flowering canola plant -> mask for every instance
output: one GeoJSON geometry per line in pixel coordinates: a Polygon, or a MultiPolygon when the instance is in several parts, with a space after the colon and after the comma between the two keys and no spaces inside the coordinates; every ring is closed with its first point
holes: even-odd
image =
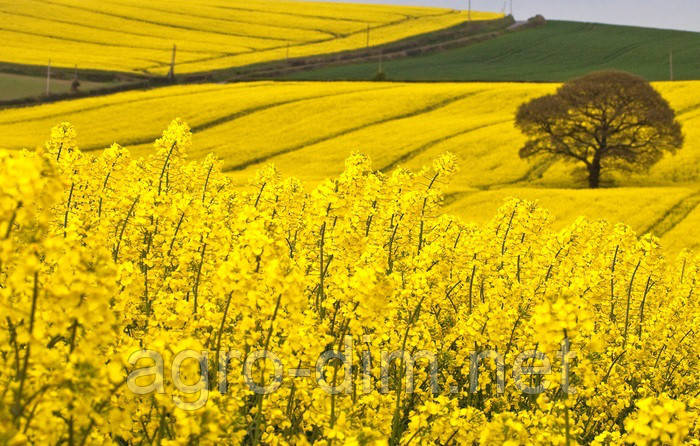
{"type": "Polygon", "coordinates": [[[34,151],[0,153],[0,444],[165,444],[485,444],[699,444],[700,361],[698,346],[700,258],[687,252],[668,260],[654,236],[637,237],[627,226],[580,219],[561,231],[551,230],[551,215],[532,201],[508,200],[487,224],[477,226],[440,213],[442,190],[457,170],[454,155],[444,155],[416,174],[399,167],[387,175],[374,171],[368,158],[356,153],[346,160],[344,173],[307,192],[296,179],[282,179],[272,165],[258,171],[248,192],[232,188],[217,158],[187,161],[192,136],[186,124],[176,119],[156,142],[152,156],[136,159],[117,144],[97,154],[82,153],[75,144],[76,132],[67,122],[54,128],[46,145],[34,151]],[[278,366],[290,370],[314,369],[320,379],[287,374],[276,380],[278,366]],[[183,360],[182,352],[208,352],[195,360],[183,360]],[[336,356],[318,367],[318,358],[329,352],[336,356]],[[378,352],[404,352],[392,361],[378,352]],[[249,360],[259,350],[271,354],[249,360]],[[177,373],[165,372],[177,362],[177,373]]]}

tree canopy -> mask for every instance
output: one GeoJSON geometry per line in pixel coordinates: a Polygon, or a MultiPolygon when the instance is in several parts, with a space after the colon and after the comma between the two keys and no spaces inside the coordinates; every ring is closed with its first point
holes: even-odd
{"type": "Polygon", "coordinates": [[[617,71],[603,71],[590,74],[565,83],[555,93],[534,99],[520,106],[516,116],[516,126],[529,138],[520,151],[520,157],[548,156],[568,161],[584,164],[588,172],[588,181],[591,188],[599,188],[601,172],[607,170],[644,171],[660,160],[666,152],[673,153],[683,145],[683,135],[674,111],[663,97],[646,80],[628,73],[617,71]]]}

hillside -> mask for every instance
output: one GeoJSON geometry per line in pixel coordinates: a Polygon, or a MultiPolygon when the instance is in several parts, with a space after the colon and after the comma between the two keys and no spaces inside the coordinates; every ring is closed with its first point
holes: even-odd
{"type": "Polygon", "coordinates": [[[78,130],[78,144],[85,150],[99,150],[117,140],[138,155],[149,153],[155,140],[173,117],[180,116],[193,127],[195,148],[190,157],[199,158],[212,151],[223,159],[223,167],[241,188],[265,163],[274,162],[285,175],[293,175],[312,185],[341,172],[344,160],[353,150],[370,154],[376,167],[386,172],[400,165],[417,170],[447,150],[459,155],[462,171],[451,184],[446,202],[449,209],[474,221],[485,221],[508,196],[540,200],[560,218],[559,226],[570,222],[580,214],[628,222],[637,230],[669,234],[671,244],[700,245],[694,230],[679,230],[686,217],[699,221],[696,191],[700,176],[700,82],[657,83],[657,87],[677,110],[687,136],[685,147],[676,155],[662,160],[648,175],[605,179],[619,187],[594,191],[581,190],[585,181],[571,178],[572,165],[531,164],[517,158],[517,150],[524,140],[512,123],[515,108],[526,99],[555,90],[556,84],[441,83],[431,84],[260,82],[223,85],[211,84],[169,87],[0,111],[1,146],[11,149],[32,148],[44,142],[51,127],[61,121],[71,121],[78,130]]]}
{"type": "MultiPolygon", "coordinates": [[[[0,18],[3,22],[0,38],[4,43],[0,63],[28,66],[45,66],[50,59],[53,66],[130,73],[165,75],[169,69],[173,44],[177,45],[177,73],[188,73],[215,70],[274,60],[337,52],[381,44],[453,26],[468,21],[466,12],[434,8],[253,0],[197,0],[193,1],[175,0],[88,2],[77,0],[23,0],[0,2],[0,18]]],[[[499,14],[471,13],[474,20],[497,18],[499,14]]]]}
{"type": "MultiPolygon", "coordinates": [[[[545,26],[507,34],[492,40],[425,56],[386,61],[383,66],[389,80],[404,81],[563,81],[599,69],[619,69],[635,73],[651,80],[668,80],[670,76],[669,55],[673,51],[674,79],[679,80],[700,79],[700,33],[584,23],[550,21],[545,26]]],[[[373,78],[378,70],[377,62],[333,67],[289,75],[288,79],[323,80],[368,80],[373,78]]]]}

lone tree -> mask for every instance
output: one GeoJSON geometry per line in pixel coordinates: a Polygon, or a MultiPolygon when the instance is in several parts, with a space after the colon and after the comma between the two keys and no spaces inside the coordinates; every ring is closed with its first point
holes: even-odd
{"type": "Polygon", "coordinates": [[[588,181],[591,188],[599,187],[602,170],[644,171],[660,160],[665,152],[674,152],[683,145],[683,137],[681,127],[667,101],[644,79],[625,72],[613,71],[602,71],[569,81],[559,88],[556,93],[534,99],[520,106],[516,118],[516,125],[529,139],[519,151],[520,158],[547,156],[557,159],[584,164],[588,172],[588,181]]]}

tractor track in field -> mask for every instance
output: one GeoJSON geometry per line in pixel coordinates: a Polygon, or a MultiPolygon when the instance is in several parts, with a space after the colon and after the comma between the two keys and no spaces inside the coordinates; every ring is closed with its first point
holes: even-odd
{"type": "Polygon", "coordinates": [[[203,30],[199,28],[151,20],[110,12],[93,9],[85,7],[62,3],[49,0],[43,0],[44,3],[71,9],[75,9],[95,14],[127,20],[139,23],[145,23],[151,25],[160,26],[173,29],[179,29],[188,31],[203,32],[211,34],[215,34],[232,37],[240,37],[263,40],[276,41],[283,41],[286,39],[276,38],[272,38],[268,36],[260,35],[251,35],[213,30],[203,30]]]}
{"type": "Polygon", "coordinates": [[[544,173],[554,162],[550,160],[542,160],[541,162],[537,163],[533,166],[522,176],[514,180],[501,183],[495,183],[483,185],[479,185],[471,186],[474,190],[460,191],[456,191],[448,193],[443,196],[443,206],[447,206],[453,204],[466,197],[475,193],[481,192],[514,185],[523,182],[541,178],[544,173]]]}
{"type": "MultiPolygon", "coordinates": [[[[141,5],[140,8],[162,13],[165,13],[182,16],[189,18],[194,17],[209,20],[228,23],[237,23],[249,25],[266,26],[272,28],[300,31],[311,31],[335,37],[337,36],[337,34],[324,30],[316,28],[311,28],[279,25],[272,25],[264,23],[244,20],[223,18],[192,13],[191,11],[186,13],[178,11],[163,9],[145,5],[141,5]]],[[[121,5],[118,3],[109,1],[105,1],[102,3],[109,3],[116,6],[121,5]]],[[[265,11],[257,11],[262,13],[265,11]]]]}
{"type": "MultiPolygon", "coordinates": [[[[41,33],[0,27],[0,31],[1,31],[23,35],[64,41],[66,42],[79,43],[104,47],[147,50],[169,52],[170,50],[166,48],[162,48],[146,46],[128,45],[117,44],[73,38],[68,37],[56,34],[41,33]]],[[[217,52],[197,50],[188,50],[187,53],[200,54],[217,54],[217,52]]]]}
{"type": "Polygon", "coordinates": [[[292,146],[285,148],[257,157],[247,160],[241,163],[228,166],[223,169],[224,172],[239,171],[254,165],[268,161],[278,156],[290,153],[343,136],[378,125],[409,118],[417,116],[443,108],[480,92],[481,91],[475,91],[451,97],[425,107],[367,123],[339,131],[292,146]]]}
{"type": "Polygon", "coordinates": [[[554,164],[555,160],[551,159],[543,159],[533,165],[525,174],[518,178],[504,183],[496,184],[488,186],[488,188],[496,186],[508,186],[513,185],[524,182],[530,182],[542,178],[545,172],[554,164]]]}
{"type": "MultiPolygon", "coordinates": [[[[326,98],[372,91],[385,90],[401,87],[393,85],[385,87],[368,89],[361,89],[329,94],[318,95],[292,99],[250,107],[230,114],[218,117],[212,120],[191,127],[190,131],[194,134],[259,112],[282,106],[305,101],[322,99],[326,98]]],[[[125,147],[133,146],[151,143],[161,136],[157,134],[124,141],[120,144],[125,147]]],[[[95,151],[105,149],[104,145],[95,145],[80,149],[85,152],[95,151]]]]}
{"type": "Polygon", "coordinates": [[[253,107],[249,109],[227,115],[197,126],[192,127],[192,132],[195,133],[203,131],[255,113],[273,108],[300,102],[308,101],[359,93],[387,90],[401,87],[397,86],[389,86],[391,87],[375,88],[368,90],[363,89],[347,91],[339,93],[327,94],[301,98],[297,98],[270,104],[266,104],[258,107],[253,107]]]}
{"type": "Polygon", "coordinates": [[[385,173],[414,158],[420,155],[431,148],[441,143],[467,134],[476,131],[512,121],[509,118],[508,120],[502,120],[465,129],[456,132],[425,143],[418,147],[403,154],[378,170],[385,173]]]}
{"type": "MultiPolygon", "coordinates": [[[[209,93],[214,91],[225,90],[230,87],[218,85],[217,86],[209,89],[204,89],[194,92],[187,92],[183,93],[159,95],[137,100],[132,100],[118,101],[107,103],[103,103],[98,105],[72,110],[53,113],[25,119],[6,121],[0,121],[0,126],[17,124],[38,121],[51,118],[59,118],[64,117],[69,114],[82,113],[97,110],[114,106],[129,104],[137,102],[154,100],[168,98],[174,98],[209,93]]],[[[245,88],[253,88],[253,86],[248,86],[245,88]]]]}
{"type": "MultiPolygon", "coordinates": [[[[277,11],[268,11],[251,8],[245,8],[234,6],[213,5],[210,7],[219,9],[240,11],[260,13],[262,12],[274,15],[284,15],[294,17],[299,17],[337,21],[366,24],[368,21],[359,19],[339,18],[319,15],[307,14],[302,14],[293,12],[277,11]]],[[[391,13],[394,15],[399,15],[405,17],[410,17],[403,14],[391,13]]],[[[424,17],[430,17],[439,16],[439,14],[435,15],[427,15],[424,17]]]]}
{"type": "Polygon", "coordinates": [[[696,191],[678,201],[675,205],[668,209],[665,214],[643,231],[641,232],[644,234],[651,233],[657,237],[661,237],[670,231],[687,218],[690,213],[700,206],[700,191],[696,191]]]}
{"type": "Polygon", "coordinates": [[[676,117],[680,117],[698,110],[699,108],[700,110],[700,104],[695,104],[676,111],[676,117]]]}
{"type": "MultiPolygon", "coordinates": [[[[140,33],[132,31],[126,31],[122,30],[116,31],[111,28],[98,26],[93,24],[81,23],[54,17],[43,17],[28,13],[14,11],[0,10],[0,13],[15,16],[44,20],[56,23],[83,28],[100,31],[117,32],[127,37],[132,36],[152,38],[167,40],[166,38],[154,36],[147,33],[140,33]]],[[[202,41],[200,40],[188,39],[188,41],[203,44],[210,44],[211,42],[202,41]]],[[[218,53],[223,54],[221,51],[210,51],[208,52],[216,54],[218,53]]],[[[165,48],[158,48],[170,51],[169,47],[165,48]]],[[[170,40],[167,41],[170,45],[170,40]]],[[[191,52],[198,52],[196,51],[188,51],[191,52]]]]}
{"type": "Polygon", "coordinates": [[[447,193],[442,196],[442,204],[441,208],[443,211],[449,206],[469,196],[484,191],[476,187],[476,190],[471,190],[455,191],[447,193]]]}

